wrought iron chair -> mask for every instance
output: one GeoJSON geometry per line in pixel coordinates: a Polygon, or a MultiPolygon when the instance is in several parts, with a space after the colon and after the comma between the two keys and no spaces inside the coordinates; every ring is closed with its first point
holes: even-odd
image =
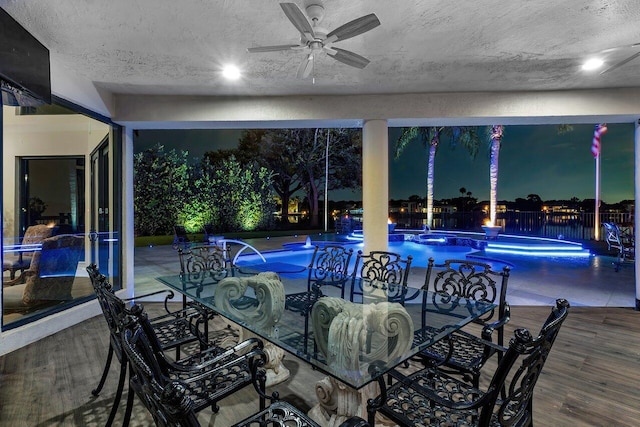
{"type": "Polygon", "coordinates": [[[402,425],[438,425],[447,426],[454,425],[477,426],[533,426],[533,394],[534,388],[562,324],[568,315],[569,303],[563,299],[559,299],[536,337],[532,336],[526,328],[516,330],[487,388],[482,390],[456,378],[446,374],[436,368],[425,368],[405,377],[397,372],[391,372],[398,381],[388,388],[381,384],[382,392],[377,398],[369,401],[367,408],[370,425],[374,425],[376,411],[402,425]],[[508,391],[506,398],[501,398],[500,394],[503,389],[508,391]],[[515,364],[518,360],[522,360],[520,365],[515,364]]]}
{"type": "Polygon", "coordinates": [[[213,242],[217,239],[215,238],[219,238],[223,237],[216,227],[212,224],[204,224],[203,229],[203,233],[204,235],[203,239],[204,243],[211,243],[213,242]]]}
{"type": "MultiPolygon", "coordinates": [[[[230,348],[210,347],[189,357],[175,362],[166,357],[145,312],[140,304],[135,304],[128,313],[127,319],[122,319],[123,324],[121,333],[122,345],[125,345],[127,325],[135,324],[137,332],[138,357],[142,356],[154,372],[154,378],[162,387],[173,381],[178,381],[185,387],[187,396],[193,401],[192,410],[196,413],[210,406],[215,413],[219,409],[217,405],[220,400],[245,387],[252,384],[260,391],[260,410],[265,409],[265,401],[267,397],[264,393],[266,377],[257,375],[257,367],[266,363],[266,357],[262,349],[262,341],[257,338],[249,338],[230,348]]],[[[127,401],[127,415],[131,411],[133,396],[130,392],[127,401]]],[[[127,359],[132,362],[130,353],[127,353],[127,359]]]]}
{"type": "Polygon", "coordinates": [[[180,225],[174,225],[174,239],[172,243],[173,249],[177,249],[181,247],[186,249],[190,246],[191,242],[187,234],[185,227],[180,225]]]}
{"type": "MultiPolygon", "coordinates": [[[[180,264],[180,275],[185,286],[195,288],[198,295],[201,290],[203,285],[211,281],[218,281],[228,276],[229,272],[227,268],[232,265],[226,252],[226,247],[215,245],[203,245],[185,249],[178,249],[178,253],[180,264]]],[[[186,297],[183,295],[183,302],[186,306],[186,297]]]]}
{"type": "MultiPolygon", "coordinates": [[[[199,379],[174,379],[163,371],[164,362],[158,358],[153,348],[152,341],[146,332],[143,325],[134,316],[126,316],[122,333],[122,346],[131,365],[130,388],[139,398],[152,415],[157,426],[200,427],[196,414],[199,408],[191,390],[191,383],[199,379]]],[[[269,406],[233,425],[233,427],[292,425],[299,427],[320,427],[314,421],[296,407],[286,402],[278,400],[278,394],[274,392],[271,396],[265,395],[265,373],[261,368],[267,359],[261,347],[258,345],[251,348],[241,356],[252,373],[252,383],[261,398],[261,409],[267,399],[273,401],[269,406]]],[[[202,367],[203,372],[229,370],[230,364],[221,364],[219,359],[218,364],[212,363],[202,367]]],[[[368,427],[368,423],[359,419],[351,419],[345,422],[339,427],[368,427]]],[[[130,393],[130,398],[134,395],[130,393]]]]}
{"type": "MultiPolygon", "coordinates": [[[[110,341],[106,362],[98,385],[92,392],[93,396],[98,396],[104,385],[109,372],[114,352],[120,364],[120,374],[116,394],[107,425],[113,422],[121,398],[127,371],[127,361],[122,352],[120,337],[120,320],[131,311],[127,308],[128,299],[122,299],[115,295],[112,286],[105,276],[101,274],[95,264],[91,264],[86,269],[109,329],[110,341]]],[[[208,342],[208,321],[210,317],[210,313],[201,307],[194,305],[182,310],[170,311],[168,307],[169,300],[173,298],[173,293],[169,291],[161,291],[136,297],[140,298],[166,292],[165,307],[167,314],[159,316],[150,321],[162,349],[166,350],[175,349],[177,361],[180,357],[180,346],[196,342],[202,351],[210,346],[208,342]]]]}
{"type": "Polygon", "coordinates": [[[379,294],[390,302],[397,302],[403,304],[407,300],[413,299],[419,294],[418,290],[408,297],[409,289],[407,285],[410,268],[413,259],[410,254],[405,260],[399,254],[385,251],[371,251],[368,255],[358,251],[356,258],[350,293],[350,301],[354,302],[356,297],[373,296],[379,294]]]}
{"type": "Polygon", "coordinates": [[[84,237],[71,235],[58,235],[43,240],[40,249],[34,252],[28,269],[12,281],[3,282],[3,313],[18,312],[25,313],[45,307],[59,304],[73,299],[72,290],[84,244],[84,237]]]}
{"type": "Polygon", "coordinates": [[[459,297],[498,304],[496,308],[475,322],[483,327],[481,337],[465,331],[458,331],[452,334],[448,340],[442,340],[425,349],[420,355],[432,364],[440,364],[440,369],[447,372],[461,374],[475,387],[479,386],[480,371],[488,359],[498,352],[499,359],[502,353],[498,351],[504,344],[504,325],[510,320],[510,308],[506,299],[508,279],[510,275],[510,269],[507,265],[500,271],[494,271],[489,264],[468,260],[447,260],[442,264],[436,265],[431,257],[428,263],[423,289],[432,292],[423,292],[422,326],[415,335],[435,333],[429,326],[427,304],[428,298],[441,309],[452,301],[452,297],[459,297]],[[434,268],[443,268],[436,272],[434,268]]]}
{"type": "Polygon", "coordinates": [[[334,287],[340,290],[341,298],[344,298],[346,284],[350,278],[349,269],[350,260],[353,254],[353,249],[338,245],[315,246],[311,260],[307,268],[308,275],[307,280],[307,291],[289,294],[285,295],[285,309],[293,312],[300,313],[304,318],[304,348],[306,351],[309,332],[309,317],[313,306],[320,297],[324,296],[322,289],[324,287],[334,287]]]}
{"type": "Polygon", "coordinates": [[[634,237],[627,233],[623,233],[618,225],[614,223],[603,223],[606,233],[606,241],[608,246],[608,250],[615,250],[617,259],[613,264],[615,265],[615,271],[618,272],[620,268],[626,260],[635,260],[635,250],[634,237]]]}
{"type": "Polygon", "coordinates": [[[178,249],[180,264],[180,275],[189,275],[194,280],[204,280],[211,276],[215,277],[228,267],[230,262],[224,247],[216,245],[203,245],[185,249],[178,249]]]}
{"type": "MultiPolygon", "coordinates": [[[[15,279],[15,273],[18,271],[23,272],[30,267],[33,255],[33,251],[21,251],[14,255],[8,254],[4,256],[3,263],[3,271],[9,271],[11,281],[15,279]]],[[[34,246],[42,243],[44,239],[52,237],[54,228],[47,225],[40,224],[30,226],[26,229],[20,245],[24,247],[34,246]]]]}

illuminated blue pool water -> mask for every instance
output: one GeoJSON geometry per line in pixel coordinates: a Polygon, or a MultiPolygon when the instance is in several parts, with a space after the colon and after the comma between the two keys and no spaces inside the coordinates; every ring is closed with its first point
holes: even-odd
{"type": "MultiPolygon", "coordinates": [[[[465,259],[474,253],[478,254],[478,250],[465,246],[433,246],[421,244],[413,242],[403,241],[405,242],[389,242],[388,247],[389,251],[401,254],[404,259],[409,255],[413,256],[412,267],[426,267],[430,257],[433,257],[436,263],[441,263],[448,259],[465,259]]],[[[305,267],[310,263],[313,252],[313,248],[304,248],[299,245],[297,249],[262,252],[262,254],[268,263],[278,263],[291,264],[305,267]]],[[[256,254],[247,254],[239,257],[236,263],[241,266],[257,264],[263,262],[256,254]]],[[[344,245],[353,248],[354,252],[352,263],[355,261],[355,253],[359,250],[363,250],[363,243],[349,243],[344,245]]],[[[509,263],[483,258],[481,260],[492,264],[497,263],[501,269],[505,264],[512,265],[509,263]]]]}
{"type": "MultiPolygon", "coordinates": [[[[587,265],[592,255],[579,243],[562,240],[535,237],[500,235],[499,239],[487,241],[482,233],[466,232],[434,232],[423,235],[402,234],[395,236],[405,238],[389,240],[388,249],[405,257],[412,255],[412,267],[426,267],[430,257],[438,264],[448,259],[472,259],[488,263],[495,269],[500,269],[506,265],[520,269],[523,263],[530,264],[536,260],[545,263],[573,264],[580,266],[587,265]]],[[[265,260],[254,254],[243,255],[236,260],[236,265],[247,265],[263,263],[276,263],[305,267],[310,263],[314,245],[333,244],[342,244],[354,249],[353,263],[356,251],[364,249],[362,241],[351,239],[346,241],[337,242],[325,235],[326,241],[311,241],[310,237],[303,243],[286,243],[283,250],[263,252],[265,260]]]]}

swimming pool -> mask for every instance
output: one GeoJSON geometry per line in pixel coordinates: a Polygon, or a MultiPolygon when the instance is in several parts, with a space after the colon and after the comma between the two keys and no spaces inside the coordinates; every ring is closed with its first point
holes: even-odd
{"type": "MultiPolygon", "coordinates": [[[[448,259],[474,259],[491,264],[493,268],[501,268],[506,265],[513,267],[511,263],[484,256],[476,249],[466,246],[442,245],[426,245],[410,241],[388,242],[388,250],[402,255],[402,257],[413,256],[412,267],[427,267],[429,257],[434,259],[435,263],[442,263],[448,259]]],[[[255,252],[239,256],[235,263],[240,266],[253,265],[265,262],[272,264],[287,265],[293,265],[305,267],[310,263],[313,252],[313,244],[318,243],[331,243],[329,242],[313,242],[309,245],[297,245],[296,249],[287,249],[272,251],[266,251],[261,253],[264,258],[264,262],[255,252]]],[[[363,249],[364,243],[344,243],[344,245],[353,248],[354,252],[350,267],[354,265],[356,252],[363,249]]]]}

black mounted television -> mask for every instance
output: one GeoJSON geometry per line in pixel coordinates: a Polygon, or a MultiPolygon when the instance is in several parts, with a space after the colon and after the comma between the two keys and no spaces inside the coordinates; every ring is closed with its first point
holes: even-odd
{"type": "MultiPolygon", "coordinates": [[[[50,62],[49,50],[7,13],[4,9],[0,8],[0,79],[28,95],[50,104],[51,100],[50,62]]],[[[7,86],[3,85],[3,90],[7,86]]]]}

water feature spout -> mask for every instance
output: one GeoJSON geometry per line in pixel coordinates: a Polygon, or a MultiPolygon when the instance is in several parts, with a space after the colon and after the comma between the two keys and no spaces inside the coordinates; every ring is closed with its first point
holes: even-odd
{"type": "Polygon", "coordinates": [[[312,246],[311,240],[310,236],[307,236],[304,247],[307,248],[311,248],[312,246]]]}

